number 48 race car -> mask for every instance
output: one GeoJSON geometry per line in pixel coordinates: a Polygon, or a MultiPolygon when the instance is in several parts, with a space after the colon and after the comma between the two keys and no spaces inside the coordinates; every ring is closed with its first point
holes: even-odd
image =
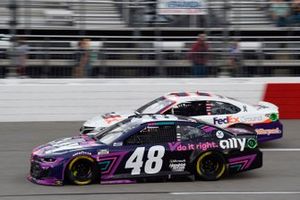
{"type": "Polygon", "coordinates": [[[94,135],[82,135],[69,138],[60,139],[35,148],[31,155],[31,167],[28,179],[33,182],[46,185],[61,185],[67,182],[79,185],[85,185],[93,182],[110,183],[130,183],[135,182],[141,178],[154,177],[162,177],[194,175],[196,179],[209,180],[217,180],[227,175],[262,167],[262,154],[257,147],[257,134],[241,128],[223,129],[198,120],[170,115],[143,115],[128,118],[105,129],[94,135]]]}
{"type": "Polygon", "coordinates": [[[109,113],[97,116],[85,122],[80,133],[85,134],[90,132],[96,128],[100,129],[121,121],[131,115],[138,114],[171,114],[195,118],[196,118],[223,128],[229,127],[244,128],[255,130],[258,135],[259,142],[263,142],[276,139],[281,138],[283,133],[283,128],[281,123],[279,120],[279,115],[278,108],[276,105],[266,102],[261,102],[257,105],[252,105],[241,102],[237,100],[219,95],[201,92],[192,93],[183,92],[179,93],[171,93],[153,100],[135,111],[128,114],[109,113]]]}

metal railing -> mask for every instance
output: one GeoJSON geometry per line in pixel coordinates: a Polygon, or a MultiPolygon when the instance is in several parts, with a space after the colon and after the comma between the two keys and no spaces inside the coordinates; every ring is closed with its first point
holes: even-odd
{"type": "MultiPolygon", "coordinates": [[[[181,14],[174,11],[171,15],[160,11],[161,0],[101,0],[10,0],[2,0],[0,3],[0,14],[1,18],[0,25],[1,28],[9,28],[15,15],[15,21],[17,29],[24,29],[29,30],[38,28],[47,29],[56,29],[79,30],[83,31],[97,29],[105,29],[109,28],[114,29],[140,27],[138,28],[168,27],[179,28],[177,27],[196,28],[239,28],[243,29],[252,28],[276,28],[276,20],[272,19],[271,14],[273,1],[263,0],[212,0],[208,1],[202,0],[194,0],[193,2],[201,1],[206,2],[203,6],[196,9],[205,10],[202,14],[181,14]]],[[[293,15],[292,8],[292,1],[280,3],[290,7],[289,15],[293,15]]],[[[299,22],[292,22],[286,24],[287,27],[299,27],[299,22]]]]}
{"type": "MultiPolygon", "coordinates": [[[[18,46],[15,38],[24,39],[29,48],[22,53],[26,55],[26,70],[22,75],[32,77],[75,77],[74,70],[78,64],[78,56],[79,52],[78,41],[88,37],[91,41],[91,46],[88,51],[91,58],[90,69],[91,73],[82,76],[99,77],[121,77],[176,76],[193,76],[193,64],[188,55],[192,45],[197,39],[197,32],[204,32],[208,35],[207,42],[210,46],[209,51],[201,54],[207,54],[209,61],[207,62],[208,72],[203,76],[255,76],[286,75],[299,75],[299,54],[300,50],[299,23],[291,20],[293,13],[289,11],[289,15],[283,24],[278,24],[271,11],[273,1],[263,0],[214,0],[206,1],[204,14],[194,15],[160,14],[157,9],[160,5],[160,1],[116,0],[0,0],[0,29],[9,34],[0,36],[0,76],[4,77],[8,76],[7,70],[14,73],[18,68],[17,64],[23,49],[18,46]],[[88,34],[93,31],[99,33],[103,30],[114,32],[127,30],[130,36],[116,34],[116,36],[88,34]],[[240,42],[240,53],[233,56],[231,51],[232,43],[240,42]],[[242,31],[252,31],[261,32],[261,36],[247,36],[238,33],[242,31]],[[268,32],[267,36],[265,32],[271,30],[288,32],[280,37],[268,32]],[[49,31],[49,35],[37,35],[32,33],[36,30],[40,31],[45,30],[49,31]],[[174,36],[163,36],[162,31],[174,31],[174,36]],[[194,31],[193,36],[180,35],[182,31],[194,31]],[[153,35],[143,35],[143,31],[153,31],[153,35]],[[66,31],[58,36],[56,30],[66,31]],[[238,62],[231,64],[235,58],[238,62]],[[73,31],[77,32],[72,35],[73,31]]],[[[291,2],[280,2],[280,4],[291,7],[291,2]]]]}
{"type": "MultiPolygon", "coordinates": [[[[191,47],[198,37],[160,37],[161,42],[157,42],[154,37],[147,36],[141,37],[136,37],[140,40],[134,40],[135,36],[95,36],[90,38],[90,48],[88,49],[90,57],[90,74],[86,77],[151,77],[156,76],[167,77],[171,76],[186,77],[193,77],[193,66],[192,62],[189,58],[191,47]]],[[[300,36],[283,37],[279,36],[263,36],[263,40],[257,37],[247,36],[242,37],[232,36],[229,37],[229,45],[240,40],[240,53],[238,53],[238,62],[235,66],[231,62],[232,56],[229,48],[225,47],[221,36],[207,36],[207,42],[209,46],[209,51],[201,54],[207,54],[208,59],[207,66],[207,72],[204,76],[208,77],[221,76],[266,76],[287,75],[291,76],[300,75],[300,36]]],[[[77,42],[81,40],[85,36],[78,36],[78,38],[63,36],[33,36],[25,35],[28,47],[25,76],[34,77],[75,77],[74,72],[75,68],[79,65],[78,54],[81,50],[77,47],[77,42]],[[30,40],[30,37],[35,38],[35,40],[30,40]]],[[[0,52],[0,74],[4,77],[8,75],[4,71],[9,69],[11,61],[8,48],[2,48],[0,52]]]]}

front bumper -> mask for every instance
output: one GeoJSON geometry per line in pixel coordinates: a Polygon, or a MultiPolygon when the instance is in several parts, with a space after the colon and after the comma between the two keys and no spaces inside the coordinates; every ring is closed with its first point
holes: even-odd
{"type": "Polygon", "coordinates": [[[63,185],[63,181],[55,178],[51,178],[47,177],[49,178],[39,179],[35,178],[30,175],[26,177],[28,178],[27,179],[32,182],[38,184],[42,185],[55,186],[63,185]]]}
{"type": "Polygon", "coordinates": [[[39,161],[41,160],[35,156],[31,159],[30,173],[27,177],[27,179],[32,182],[43,185],[63,185],[63,168],[62,159],[57,159],[56,162],[48,163],[44,163],[39,161]]]}

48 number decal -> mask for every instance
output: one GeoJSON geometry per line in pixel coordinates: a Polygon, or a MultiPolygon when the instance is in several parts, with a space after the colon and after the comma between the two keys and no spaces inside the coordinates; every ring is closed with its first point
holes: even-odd
{"type": "MultiPolygon", "coordinates": [[[[165,147],[160,145],[156,145],[158,146],[154,146],[150,147],[148,152],[147,159],[145,163],[144,168],[145,173],[150,174],[154,174],[158,173],[161,169],[163,164],[163,160],[162,159],[165,153],[165,147]]],[[[145,150],[145,147],[139,147],[135,149],[135,150],[129,158],[126,163],[125,166],[126,169],[132,169],[131,174],[132,175],[138,175],[141,173],[141,169],[143,166],[143,158],[145,150]]]]}

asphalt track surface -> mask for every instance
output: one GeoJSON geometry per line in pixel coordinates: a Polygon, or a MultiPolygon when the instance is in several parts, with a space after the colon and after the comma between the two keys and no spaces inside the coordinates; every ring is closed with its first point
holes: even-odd
{"type": "Polygon", "coordinates": [[[29,158],[32,148],[38,145],[60,137],[72,136],[76,133],[82,122],[52,122],[0,123],[0,200],[55,200],[59,199],[74,200],[80,200],[84,199],[95,200],[103,199],[116,200],[126,199],[131,200],[170,199],[186,200],[199,199],[211,200],[228,199],[234,200],[238,199],[249,200],[280,200],[285,199],[296,200],[300,200],[300,121],[292,120],[288,121],[283,121],[285,130],[285,134],[283,139],[266,144],[261,147],[264,153],[264,164],[263,168],[243,173],[215,182],[193,181],[188,179],[184,180],[176,180],[165,182],[158,182],[117,185],[103,185],[97,184],[85,186],[75,186],[71,185],[61,186],[44,186],[33,184],[25,179],[29,170],[29,158]]]}

